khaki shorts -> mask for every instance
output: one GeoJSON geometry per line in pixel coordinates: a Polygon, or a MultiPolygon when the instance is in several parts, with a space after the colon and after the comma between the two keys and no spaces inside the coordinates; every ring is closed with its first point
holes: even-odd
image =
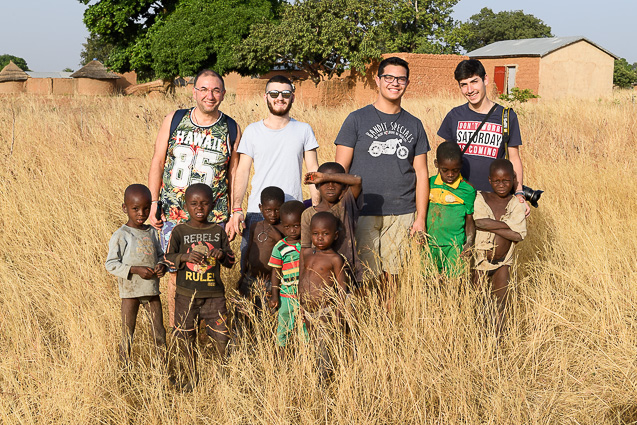
{"type": "Polygon", "coordinates": [[[408,245],[410,229],[415,219],[415,212],[402,215],[378,216],[360,216],[356,228],[356,240],[360,259],[366,267],[366,270],[372,275],[365,278],[376,277],[383,271],[393,274],[398,274],[402,265],[405,251],[408,245]]]}

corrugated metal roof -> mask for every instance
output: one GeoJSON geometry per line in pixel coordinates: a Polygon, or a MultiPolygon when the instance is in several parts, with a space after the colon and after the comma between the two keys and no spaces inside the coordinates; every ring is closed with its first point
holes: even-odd
{"type": "Polygon", "coordinates": [[[528,39],[499,41],[467,53],[466,55],[472,58],[512,57],[527,56],[537,56],[542,57],[554,51],[582,40],[587,42],[619,60],[619,57],[582,36],[572,36],[570,37],[536,38],[528,39]]]}
{"type": "Polygon", "coordinates": [[[27,71],[26,73],[32,78],[72,78],[70,77],[72,73],[73,72],[37,72],[27,71]]]}

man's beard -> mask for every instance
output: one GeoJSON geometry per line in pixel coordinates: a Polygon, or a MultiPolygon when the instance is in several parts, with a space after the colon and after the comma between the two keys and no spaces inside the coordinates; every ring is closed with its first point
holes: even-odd
{"type": "Polygon", "coordinates": [[[292,106],[292,102],[289,102],[284,110],[275,110],[273,104],[273,103],[268,100],[267,103],[268,108],[271,114],[272,114],[276,116],[285,116],[290,110],[292,106]]]}

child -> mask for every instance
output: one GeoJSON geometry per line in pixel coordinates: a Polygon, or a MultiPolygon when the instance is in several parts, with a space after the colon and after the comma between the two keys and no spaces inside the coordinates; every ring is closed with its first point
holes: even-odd
{"type": "Polygon", "coordinates": [[[163,323],[163,316],[159,288],[159,278],[165,274],[166,266],[158,262],[163,254],[157,233],[151,226],[144,224],[149,217],[151,205],[151,192],[145,185],[133,184],[126,188],[122,208],[128,217],[128,222],[117,230],[112,236],[109,243],[109,252],[105,264],[107,271],[118,277],[119,293],[121,299],[122,337],[119,349],[120,358],[125,364],[129,361],[133,336],[140,304],[144,306],[149,315],[154,339],[163,361],[166,344],[166,333],[163,323]]]}
{"type": "Polygon", "coordinates": [[[311,248],[312,244],[310,229],[310,223],[313,216],[321,211],[329,212],[338,219],[338,238],[334,241],[333,249],[346,259],[346,273],[354,287],[361,283],[363,279],[363,266],[359,259],[355,239],[355,229],[359,214],[363,205],[362,186],[362,178],[358,176],[347,174],[343,166],[335,162],[328,162],[321,165],[316,172],[306,173],[304,180],[304,184],[314,184],[320,193],[320,203],[315,207],[311,207],[304,211],[302,217],[302,226],[301,245],[302,249],[311,248]]]}
{"type": "MultiPolygon", "coordinates": [[[[245,253],[246,257],[246,272],[240,278],[239,285],[239,293],[250,301],[250,309],[252,305],[256,308],[256,314],[260,313],[266,302],[264,295],[270,293],[271,289],[270,277],[272,269],[268,264],[273,249],[276,243],[283,238],[282,229],[280,222],[280,209],[285,200],[285,195],[282,189],[271,185],[261,191],[259,209],[265,220],[254,223],[250,228],[247,248],[245,253]]],[[[243,311],[237,311],[235,335],[240,337],[250,333],[251,323],[248,312],[240,308],[243,311]]]]}
{"type": "Polygon", "coordinates": [[[475,244],[476,255],[475,276],[476,282],[485,277],[491,280],[491,291],[495,296],[497,301],[498,313],[496,320],[496,330],[499,336],[505,320],[505,309],[507,301],[509,276],[509,269],[513,262],[513,255],[515,244],[525,238],[526,232],[525,204],[519,202],[516,196],[512,195],[512,190],[515,186],[515,175],[512,163],[505,159],[498,159],[492,162],[489,172],[489,182],[494,192],[485,192],[479,191],[475,203],[475,210],[474,217],[477,230],[475,244]]]}
{"type": "Polygon", "coordinates": [[[444,142],[439,145],[434,162],[440,173],[430,178],[430,187],[429,204],[427,216],[428,245],[432,260],[440,273],[444,272],[448,276],[457,276],[463,272],[464,268],[460,258],[462,254],[466,254],[473,244],[475,236],[475,227],[473,217],[474,203],[476,196],[476,190],[465,181],[460,173],[462,165],[462,153],[457,143],[444,142]]]}
{"type": "Polygon", "coordinates": [[[229,334],[226,322],[227,311],[224,285],[220,276],[220,264],[229,269],[236,262],[225,232],[219,225],[208,221],[208,216],[213,206],[213,193],[211,188],[204,184],[198,183],[188,187],[185,193],[185,206],[190,218],[187,222],[176,226],[171,234],[167,251],[164,257],[167,264],[177,270],[175,305],[175,335],[183,344],[182,349],[192,373],[192,381],[185,387],[190,390],[197,380],[193,348],[196,330],[202,318],[207,323],[206,332],[214,341],[220,358],[224,360],[229,334]]]}
{"type": "Polygon", "coordinates": [[[337,295],[341,302],[341,307],[344,301],[347,288],[344,268],[345,264],[344,258],[333,249],[333,244],[339,238],[338,225],[338,219],[329,212],[324,211],[314,214],[310,223],[310,231],[313,248],[302,249],[302,260],[303,267],[299,284],[299,299],[303,314],[303,319],[311,340],[315,343],[318,356],[318,368],[321,379],[326,379],[328,371],[332,369],[326,344],[326,326],[334,314],[334,295],[337,295]]]}
{"type": "Polygon", "coordinates": [[[280,212],[284,238],[275,245],[268,265],[273,268],[271,274],[272,290],[272,295],[269,301],[269,307],[278,310],[277,344],[280,348],[286,346],[290,335],[294,329],[296,316],[299,310],[299,304],[297,296],[298,290],[301,228],[301,216],[304,209],[303,203],[299,201],[288,201],[282,205],[280,212]]]}

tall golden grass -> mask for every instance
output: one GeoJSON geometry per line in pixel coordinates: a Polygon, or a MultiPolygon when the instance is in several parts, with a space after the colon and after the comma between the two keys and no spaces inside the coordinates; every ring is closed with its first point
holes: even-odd
{"type": "MultiPolygon", "coordinates": [[[[442,282],[423,271],[417,256],[405,270],[396,311],[388,316],[372,299],[354,299],[351,335],[340,335],[330,343],[337,366],[332,380],[320,385],[310,346],[301,345],[289,358],[276,359],[270,317],[263,320],[256,334],[257,344],[238,342],[224,374],[210,355],[199,358],[201,381],[193,393],[183,393],[170,388],[165,370],[152,362],[152,341],[148,334],[148,321],[140,314],[131,370],[121,370],[116,355],[120,328],[119,301],[114,278],[103,267],[109,235],[126,220],[121,210],[123,188],[134,182],[145,183],[156,132],[163,116],[177,107],[191,104],[187,96],[163,99],[5,96],[0,107],[0,229],[0,423],[59,423],[98,424],[319,423],[615,424],[637,422],[637,281],[636,106],[630,94],[607,100],[545,102],[518,106],[524,142],[522,150],[526,184],[546,191],[529,220],[529,237],[519,245],[519,259],[513,273],[509,331],[498,343],[491,325],[485,291],[473,289],[463,281],[442,282]]],[[[312,125],[320,144],[320,162],[333,159],[333,140],[345,116],[358,105],[329,109],[295,105],[293,116],[312,125]]],[[[435,149],[439,141],[434,134],[448,109],[462,101],[456,97],[405,101],[405,108],[422,119],[435,149]]],[[[229,95],[221,108],[244,126],[266,114],[262,99],[239,104],[229,95]]],[[[227,287],[238,277],[237,269],[225,274],[227,287]]]]}

